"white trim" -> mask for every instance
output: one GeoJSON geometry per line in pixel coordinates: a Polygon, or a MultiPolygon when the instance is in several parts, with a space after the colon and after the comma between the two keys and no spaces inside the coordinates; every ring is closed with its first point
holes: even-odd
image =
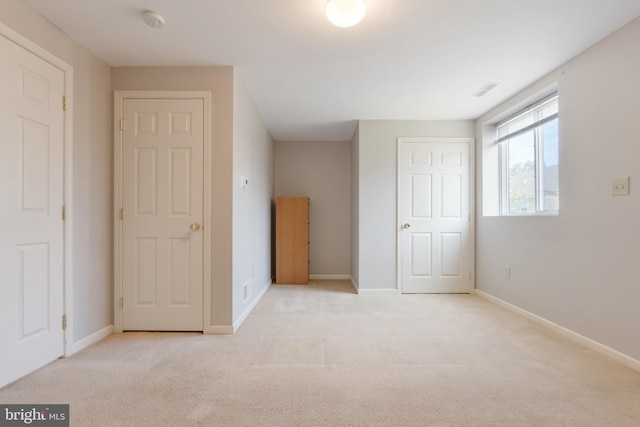
{"type": "MultiPolygon", "coordinates": [[[[398,137],[396,149],[396,217],[398,220],[401,216],[400,209],[400,146],[404,143],[467,143],[469,156],[469,214],[470,218],[469,227],[469,279],[468,292],[472,293],[475,287],[475,194],[476,190],[475,185],[475,139],[472,137],[398,137]]],[[[396,225],[396,272],[397,290],[399,294],[403,294],[402,265],[401,236],[399,225],[396,225]]]]}
{"type": "Polygon", "coordinates": [[[528,319],[582,345],[603,355],[622,363],[626,366],[640,372],[640,361],[596,341],[530,312],[505,301],[483,291],[476,289],[475,294],[510,311],[528,319]]]}
{"type": "Polygon", "coordinates": [[[114,242],[114,302],[114,333],[123,333],[122,318],[122,313],[120,301],[123,296],[122,283],[122,223],[119,219],[119,213],[123,203],[122,198],[122,135],[120,130],[119,121],[123,115],[123,96],[118,91],[114,91],[114,125],[113,129],[114,143],[114,193],[113,216],[114,242]]]}
{"type": "Polygon", "coordinates": [[[399,289],[365,289],[359,288],[356,292],[360,295],[396,295],[400,294],[400,293],[399,289]]]}
{"type": "Polygon", "coordinates": [[[244,322],[254,309],[272,285],[272,280],[269,280],[258,295],[254,298],[250,305],[246,308],[242,315],[235,321],[233,325],[233,329],[232,333],[235,333],[244,322]]]}
{"type": "Polygon", "coordinates": [[[309,279],[312,280],[351,280],[351,276],[348,274],[334,274],[332,275],[309,275],[309,279]]]}
{"type": "Polygon", "coordinates": [[[66,357],[69,353],[68,347],[72,346],[74,325],[73,306],[73,208],[72,200],[73,190],[73,88],[74,81],[73,67],[19,33],[0,22],[0,35],[6,38],[62,71],[64,75],[64,87],[63,94],[67,99],[67,110],[62,112],[64,116],[63,131],[63,157],[63,171],[64,175],[63,182],[63,203],[66,207],[67,217],[64,223],[63,250],[63,314],[67,315],[68,322],[67,327],[64,331],[64,347],[63,352],[66,357]]]}
{"type": "Polygon", "coordinates": [[[475,289],[475,235],[476,213],[476,183],[475,179],[476,169],[476,142],[475,138],[468,138],[469,144],[469,216],[470,214],[469,230],[469,293],[473,293],[475,289]]]}
{"type": "Polygon", "coordinates": [[[212,172],[211,168],[212,138],[212,128],[211,91],[197,92],[202,95],[204,100],[204,139],[203,156],[204,168],[203,172],[204,178],[203,223],[207,225],[203,229],[203,333],[205,325],[210,323],[212,307],[211,306],[211,261],[212,231],[213,229],[211,200],[212,190],[212,172]]]}
{"type": "Polygon", "coordinates": [[[65,153],[64,164],[65,196],[64,205],[66,206],[65,235],[65,284],[64,288],[65,298],[65,303],[64,310],[68,320],[65,332],[65,357],[71,352],[66,347],[75,345],[74,326],[75,325],[73,313],[73,298],[74,294],[73,289],[73,227],[73,144],[73,119],[74,115],[73,88],[73,68],[69,65],[69,69],[65,69],[65,95],[67,98],[67,107],[64,116],[65,153]]]}
{"type": "Polygon", "coordinates": [[[65,357],[68,357],[82,350],[112,334],[113,332],[113,325],[109,325],[82,339],[69,345],[66,352],[65,357]]]}
{"type": "Polygon", "coordinates": [[[114,91],[114,207],[113,215],[114,225],[114,332],[119,334],[123,331],[120,301],[123,295],[122,282],[122,222],[120,218],[120,210],[123,204],[122,199],[122,133],[120,129],[120,121],[123,117],[123,104],[125,99],[202,99],[204,104],[203,113],[204,117],[203,150],[203,241],[203,331],[219,327],[213,326],[207,326],[211,317],[211,243],[212,237],[211,202],[211,91],[135,91],[125,90],[123,91],[114,91]]]}
{"type": "Polygon", "coordinates": [[[359,286],[358,284],[352,276],[350,276],[350,280],[353,287],[357,295],[359,292],[359,286]]]}

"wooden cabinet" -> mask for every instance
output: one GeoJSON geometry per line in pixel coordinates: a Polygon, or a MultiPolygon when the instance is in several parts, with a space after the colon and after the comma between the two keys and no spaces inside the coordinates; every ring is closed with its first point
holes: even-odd
{"type": "Polygon", "coordinates": [[[278,197],[276,201],[276,284],[308,284],[309,276],[309,197],[278,197]]]}

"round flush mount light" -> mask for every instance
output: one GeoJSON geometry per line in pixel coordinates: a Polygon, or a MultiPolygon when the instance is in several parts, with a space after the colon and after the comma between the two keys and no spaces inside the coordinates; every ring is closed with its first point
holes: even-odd
{"type": "Polygon", "coordinates": [[[153,28],[161,28],[165,26],[165,21],[163,17],[158,13],[151,11],[145,11],[142,15],[143,21],[149,26],[153,28]]]}
{"type": "Polygon", "coordinates": [[[366,7],[363,0],[330,0],[326,7],[326,15],[329,21],[336,26],[344,28],[354,26],[362,20],[366,11],[366,7]]]}

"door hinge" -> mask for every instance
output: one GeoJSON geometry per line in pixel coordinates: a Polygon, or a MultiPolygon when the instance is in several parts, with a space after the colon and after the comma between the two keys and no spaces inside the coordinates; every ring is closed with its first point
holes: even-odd
{"type": "Polygon", "coordinates": [[[123,309],[124,307],[124,298],[120,298],[120,308],[123,309]]]}
{"type": "Polygon", "coordinates": [[[120,220],[124,220],[124,210],[122,207],[120,210],[120,220]]]}
{"type": "Polygon", "coordinates": [[[67,109],[67,97],[65,96],[63,96],[62,103],[63,111],[66,111],[67,109]]]}
{"type": "Polygon", "coordinates": [[[67,329],[67,316],[66,314],[62,316],[62,329],[65,330],[67,329]]]}
{"type": "Polygon", "coordinates": [[[67,215],[67,208],[66,206],[62,206],[62,220],[65,221],[66,221],[67,215]]]}
{"type": "Polygon", "coordinates": [[[120,130],[123,131],[125,127],[125,124],[124,119],[120,119],[120,130]]]}

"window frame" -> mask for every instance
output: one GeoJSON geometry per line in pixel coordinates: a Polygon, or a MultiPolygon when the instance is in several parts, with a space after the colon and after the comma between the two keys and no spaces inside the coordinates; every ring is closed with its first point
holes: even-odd
{"type": "Polygon", "coordinates": [[[521,129],[500,138],[499,128],[512,121],[531,112],[538,110],[545,105],[555,100],[555,105],[559,105],[558,93],[554,92],[535,102],[511,115],[505,119],[495,124],[495,142],[498,146],[499,186],[499,212],[501,216],[559,216],[559,209],[544,209],[544,141],[543,130],[545,125],[555,120],[558,120],[558,132],[557,137],[559,146],[559,115],[558,111],[521,129]],[[535,210],[523,212],[511,212],[509,188],[509,140],[533,131],[534,156],[535,210]]]}

